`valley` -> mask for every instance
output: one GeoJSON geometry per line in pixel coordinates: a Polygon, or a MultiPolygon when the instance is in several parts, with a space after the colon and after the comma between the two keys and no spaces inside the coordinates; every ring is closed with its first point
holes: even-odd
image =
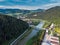
{"type": "Polygon", "coordinates": [[[0,44],[3,45],[45,45],[43,44],[48,45],[49,42],[49,45],[53,45],[53,43],[57,43],[55,44],[59,45],[60,39],[60,7],[58,6],[51,8],[47,10],[40,9],[34,10],[28,10],[14,9],[0,9],[0,34],[1,32],[0,37],[0,44]],[[58,40],[58,42],[55,42],[51,41],[51,37],[52,38],[55,37],[54,39],[57,38],[59,38],[54,41],[58,40]],[[52,27],[50,26],[53,25],[52,27]]]}

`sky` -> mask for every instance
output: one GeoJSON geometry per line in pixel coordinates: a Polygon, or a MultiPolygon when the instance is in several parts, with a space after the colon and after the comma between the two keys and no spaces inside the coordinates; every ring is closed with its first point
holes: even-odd
{"type": "Polygon", "coordinates": [[[30,10],[39,9],[48,9],[55,6],[60,6],[60,0],[0,0],[0,8],[13,8],[26,9],[30,10]]]}

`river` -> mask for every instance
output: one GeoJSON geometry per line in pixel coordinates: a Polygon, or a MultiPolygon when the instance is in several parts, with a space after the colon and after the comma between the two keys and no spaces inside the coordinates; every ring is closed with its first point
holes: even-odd
{"type": "Polygon", "coordinates": [[[22,40],[16,45],[25,45],[27,41],[37,34],[38,31],[39,33],[39,30],[43,27],[44,23],[45,22],[40,22],[34,29],[33,31],[32,29],[32,32],[22,40]]]}

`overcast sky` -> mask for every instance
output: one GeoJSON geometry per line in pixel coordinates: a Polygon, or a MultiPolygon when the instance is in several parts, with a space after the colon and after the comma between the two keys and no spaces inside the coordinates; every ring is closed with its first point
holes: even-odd
{"type": "Polygon", "coordinates": [[[33,10],[36,9],[41,8],[42,9],[46,9],[56,6],[60,6],[60,0],[0,0],[0,8],[13,8],[26,9],[30,10],[33,9],[33,10]]]}

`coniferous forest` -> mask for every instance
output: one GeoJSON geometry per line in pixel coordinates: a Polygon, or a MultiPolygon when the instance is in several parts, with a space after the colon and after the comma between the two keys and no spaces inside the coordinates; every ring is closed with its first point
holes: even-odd
{"type": "Polygon", "coordinates": [[[14,38],[16,38],[24,32],[29,26],[27,23],[19,19],[16,19],[16,18],[5,15],[0,14],[0,45],[2,45],[7,39],[8,41],[14,38]]]}

